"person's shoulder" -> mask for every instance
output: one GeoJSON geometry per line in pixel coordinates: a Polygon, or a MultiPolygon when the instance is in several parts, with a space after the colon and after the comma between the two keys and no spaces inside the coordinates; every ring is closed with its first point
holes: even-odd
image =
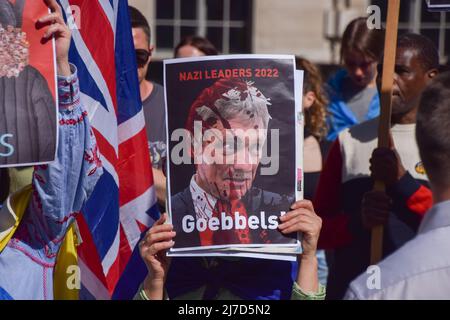
{"type": "Polygon", "coordinates": [[[170,201],[171,203],[171,207],[172,211],[183,212],[187,210],[192,204],[192,199],[189,187],[171,197],[170,201]]]}
{"type": "Polygon", "coordinates": [[[295,200],[294,196],[286,195],[281,194],[261,189],[261,188],[254,187],[248,192],[247,199],[261,205],[275,207],[289,203],[293,203],[295,200]]]}
{"type": "Polygon", "coordinates": [[[356,141],[365,142],[372,141],[377,138],[379,117],[372,119],[343,130],[338,136],[341,143],[345,141],[356,141]]]}
{"type": "Polygon", "coordinates": [[[164,90],[164,87],[160,84],[156,82],[153,82],[152,80],[153,87],[154,85],[154,90],[156,90],[156,92],[162,92],[163,94],[164,90]]]}
{"type": "MultiPolygon", "coordinates": [[[[25,83],[27,83],[27,90],[30,95],[33,102],[36,102],[43,98],[47,101],[53,100],[53,98],[46,78],[42,75],[40,71],[34,67],[29,64],[22,72],[20,76],[25,83]]],[[[47,103],[46,106],[50,107],[47,103]]]]}
{"type": "Polygon", "coordinates": [[[162,106],[162,109],[164,109],[164,87],[156,82],[150,81],[150,82],[153,86],[152,90],[149,96],[143,100],[143,104],[144,106],[148,105],[152,105],[152,106],[157,104],[162,106]]]}
{"type": "Polygon", "coordinates": [[[171,197],[170,201],[171,209],[171,220],[175,230],[177,234],[175,241],[178,243],[179,247],[195,247],[201,245],[199,236],[199,232],[195,229],[191,232],[186,232],[183,228],[183,218],[189,216],[196,217],[195,209],[194,209],[192,197],[189,187],[171,197]]]}
{"type": "Polygon", "coordinates": [[[26,75],[29,77],[44,79],[43,75],[40,72],[40,71],[33,66],[31,65],[29,65],[24,68],[24,70],[20,73],[26,75]]]}
{"type": "Polygon", "coordinates": [[[408,296],[412,298],[427,294],[431,297],[434,293],[439,292],[439,286],[445,286],[450,291],[450,257],[444,253],[449,251],[449,237],[450,227],[445,227],[421,234],[407,243],[402,247],[384,260],[379,265],[369,267],[367,271],[354,280],[350,285],[347,295],[347,299],[400,299],[408,296]],[[443,281],[449,284],[440,283],[443,281]]]}
{"type": "Polygon", "coordinates": [[[16,79],[21,79],[18,81],[30,81],[32,82],[36,81],[41,82],[46,82],[45,78],[44,77],[40,72],[40,71],[31,65],[27,65],[20,73],[18,78],[16,79]]]}
{"type": "Polygon", "coordinates": [[[263,190],[261,190],[262,197],[264,201],[265,204],[279,204],[284,201],[286,201],[289,197],[286,195],[282,195],[274,192],[263,190]]]}
{"type": "Polygon", "coordinates": [[[373,132],[377,130],[379,121],[379,118],[373,118],[375,119],[368,120],[344,130],[350,134],[357,136],[368,132],[373,132]]]}
{"type": "Polygon", "coordinates": [[[153,90],[151,96],[152,96],[156,99],[157,98],[163,100],[164,100],[164,87],[160,84],[156,82],[151,82],[153,85],[153,90]]]}

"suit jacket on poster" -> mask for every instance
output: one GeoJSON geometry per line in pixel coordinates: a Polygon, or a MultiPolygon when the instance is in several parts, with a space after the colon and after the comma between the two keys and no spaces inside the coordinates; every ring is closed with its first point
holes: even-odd
{"type": "MultiPolygon", "coordinates": [[[[0,157],[0,164],[13,164],[17,163],[44,162],[53,160],[55,155],[56,133],[56,108],[55,103],[46,81],[36,68],[28,65],[20,74],[17,78],[8,78],[4,77],[0,78],[0,127],[0,134],[10,133],[14,135],[6,141],[14,147],[14,153],[8,157],[0,157]]],[[[0,153],[8,153],[5,147],[0,145],[0,153]]]]}
{"type": "MultiPolygon", "coordinates": [[[[290,206],[294,201],[293,197],[281,195],[254,187],[250,189],[242,200],[246,208],[248,216],[255,215],[259,216],[261,211],[265,211],[266,217],[275,214],[279,215],[281,211],[288,212],[290,206]]],[[[191,191],[187,188],[174,196],[171,203],[172,217],[172,222],[177,233],[176,239],[178,243],[182,243],[184,247],[201,246],[199,233],[196,229],[190,233],[183,232],[181,225],[184,216],[189,215],[196,217],[191,191]]],[[[260,229],[250,230],[251,243],[279,243],[285,241],[285,237],[280,233],[273,233],[268,237],[266,231],[260,229]]]]}
{"type": "MultiPolygon", "coordinates": [[[[202,299],[208,300],[217,298],[223,290],[228,291],[234,295],[246,300],[285,300],[291,297],[292,287],[297,271],[297,262],[245,258],[201,258],[191,257],[181,258],[177,257],[172,259],[166,283],[166,288],[170,299],[184,299],[185,295],[196,291],[201,288],[205,288],[202,299]]],[[[257,214],[261,211],[271,214],[282,211],[287,211],[294,198],[283,196],[256,188],[251,188],[243,199],[248,215],[257,214]]],[[[173,197],[172,202],[172,221],[177,232],[176,241],[191,246],[200,246],[200,235],[197,231],[187,234],[182,232],[175,227],[181,228],[181,220],[187,214],[196,217],[191,192],[188,188],[173,197]]],[[[251,230],[251,237],[253,241],[261,236],[261,230],[251,230]]],[[[283,239],[280,232],[278,239],[271,238],[272,242],[283,239]]]]}

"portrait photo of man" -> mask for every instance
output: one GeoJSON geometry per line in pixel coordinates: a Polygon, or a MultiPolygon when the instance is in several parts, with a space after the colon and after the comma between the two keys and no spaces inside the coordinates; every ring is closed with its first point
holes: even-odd
{"type": "MultiPolygon", "coordinates": [[[[194,171],[190,177],[181,177],[184,166],[176,157],[179,147],[171,143],[170,186],[171,194],[170,207],[172,223],[177,234],[174,248],[213,247],[232,245],[276,245],[296,242],[296,234],[289,238],[282,235],[277,229],[278,218],[287,211],[294,201],[295,179],[293,160],[286,166],[291,168],[290,181],[284,181],[290,188],[290,193],[277,192],[272,186],[265,185],[262,179],[261,162],[267,154],[268,143],[273,146],[279,144],[279,128],[271,127],[273,107],[278,108],[273,99],[260,90],[252,79],[234,78],[221,78],[202,90],[194,99],[185,118],[184,129],[189,136],[187,140],[189,157],[193,163],[194,171]]],[[[275,175],[279,175],[284,163],[289,162],[288,158],[279,157],[277,145],[276,152],[271,152],[271,162],[277,162],[275,175]]],[[[292,144],[290,159],[295,159],[295,140],[293,134],[291,140],[283,143],[292,144]]],[[[294,115],[294,106],[292,102],[290,113],[294,115]]],[[[264,88],[270,81],[262,81],[264,88]]],[[[289,102],[282,106],[289,110],[289,102]]],[[[285,127],[295,128],[289,122],[285,127]]]]}
{"type": "Polygon", "coordinates": [[[48,162],[54,160],[56,145],[56,112],[55,101],[45,77],[34,67],[29,63],[30,47],[27,35],[22,29],[24,7],[28,1],[22,0],[0,0],[0,132],[0,165],[22,165],[48,162]]]}

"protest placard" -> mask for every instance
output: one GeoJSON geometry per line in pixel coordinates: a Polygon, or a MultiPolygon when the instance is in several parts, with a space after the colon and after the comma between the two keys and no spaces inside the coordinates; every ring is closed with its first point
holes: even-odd
{"type": "Polygon", "coordinates": [[[0,144],[0,167],[22,166],[47,163],[54,160],[56,154],[57,138],[57,100],[55,52],[54,41],[42,42],[43,31],[36,28],[37,19],[49,13],[48,8],[44,1],[19,0],[0,0],[0,144]]]}
{"type": "Polygon", "coordinates": [[[279,217],[287,212],[295,199],[301,198],[302,125],[300,116],[301,104],[298,98],[301,94],[302,75],[295,81],[295,61],[293,56],[237,55],[166,60],[164,66],[165,72],[166,108],[168,135],[168,211],[177,234],[171,255],[224,255],[255,256],[264,257],[280,254],[292,254],[300,250],[300,243],[296,234],[285,236],[277,229],[279,217]]]}
{"type": "Polygon", "coordinates": [[[450,11],[450,0],[427,0],[426,3],[427,1],[428,10],[431,11],[450,11]]]}

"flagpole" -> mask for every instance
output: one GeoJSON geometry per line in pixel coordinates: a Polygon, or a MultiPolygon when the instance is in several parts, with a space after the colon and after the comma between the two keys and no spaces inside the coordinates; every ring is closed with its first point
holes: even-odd
{"type": "MultiPolygon", "coordinates": [[[[388,6],[385,41],[382,80],[380,97],[381,105],[381,111],[378,132],[378,147],[389,147],[392,106],[392,96],[395,65],[395,61],[397,45],[398,30],[400,6],[400,0],[388,0],[388,6]]],[[[381,225],[372,229],[371,246],[371,265],[378,263],[382,259],[383,237],[384,227],[381,225]]],[[[385,192],[385,185],[380,181],[375,181],[374,190],[385,192]]]]}

